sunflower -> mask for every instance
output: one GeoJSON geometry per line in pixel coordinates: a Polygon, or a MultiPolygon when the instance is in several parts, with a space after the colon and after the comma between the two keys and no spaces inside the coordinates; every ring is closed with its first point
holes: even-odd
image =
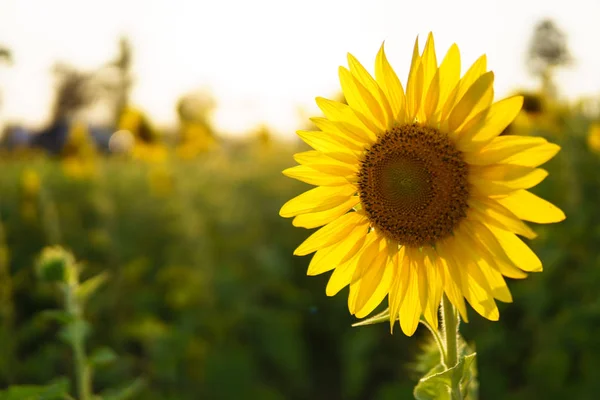
{"type": "Polygon", "coordinates": [[[542,271],[542,263],[518,235],[531,239],[537,235],[522,220],[540,223],[558,222],[566,218],[560,209],[526,190],[539,183],[549,174],[537,167],[553,157],[560,148],[542,138],[499,135],[520,111],[523,101],[520,95],[493,103],[493,72],[486,72],[486,55],[481,56],[460,78],[460,54],[457,45],[452,45],[438,68],[433,36],[429,34],[423,53],[419,54],[418,37],[415,44],[406,91],[389,63],[382,46],[376,57],[374,79],[353,55],[348,54],[349,69],[340,66],[339,77],[347,104],[318,97],[315,101],[326,117],[311,118],[320,131],[297,131],[298,135],[314,149],[293,156],[300,165],[284,170],[285,175],[316,186],[284,204],[279,213],[282,217],[294,217],[293,226],[318,229],[295,250],[295,256],[315,253],[308,267],[308,276],[333,271],[326,288],[326,294],[331,297],[349,285],[349,312],[359,318],[367,317],[387,296],[391,329],[397,319],[405,335],[413,335],[421,317],[437,329],[437,311],[444,292],[464,320],[468,321],[465,299],[475,311],[490,320],[498,320],[499,314],[495,300],[511,302],[512,298],[504,278],[525,278],[528,272],[542,271]]]}
{"type": "Polygon", "coordinates": [[[595,152],[600,152],[600,123],[595,123],[591,124],[588,131],[587,142],[588,145],[591,150],[595,152]]]}

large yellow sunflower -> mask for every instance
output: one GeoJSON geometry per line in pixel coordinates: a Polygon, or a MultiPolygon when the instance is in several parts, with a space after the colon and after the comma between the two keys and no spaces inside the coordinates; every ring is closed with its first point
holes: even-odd
{"type": "Polygon", "coordinates": [[[542,271],[542,265],[539,259],[517,235],[531,239],[537,236],[522,220],[540,223],[558,222],[566,218],[560,209],[526,190],[541,182],[547,175],[546,171],[537,167],[553,157],[561,148],[540,137],[498,136],[520,111],[523,100],[519,95],[493,103],[493,72],[487,72],[485,55],[479,58],[462,77],[459,48],[452,45],[438,68],[433,37],[430,33],[422,54],[415,43],[406,92],[388,61],[382,46],[376,58],[374,79],[353,55],[348,55],[349,69],[340,66],[339,75],[342,89],[348,105],[322,98],[315,99],[326,118],[311,118],[320,131],[299,131],[298,135],[315,150],[295,154],[295,160],[301,165],[285,170],[284,175],[318,186],[287,202],[279,211],[282,217],[294,217],[293,225],[306,228],[320,227],[295,250],[295,256],[315,253],[308,268],[308,276],[334,270],[325,291],[331,297],[349,284],[348,306],[351,313],[360,318],[367,316],[388,296],[391,326],[397,318],[405,335],[413,335],[421,315],[437,329],[437,311],[444,292],[467,322],[465,299],[481,315],[491,320],[500,318],[495,299],[505,302],[513,301],[503,277],[524,278],[527,272],[542,271]]]}

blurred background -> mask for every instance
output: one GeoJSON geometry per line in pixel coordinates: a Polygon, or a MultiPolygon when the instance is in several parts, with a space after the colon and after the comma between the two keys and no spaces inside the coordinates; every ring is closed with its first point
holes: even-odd
{"type": "Polygon", "coordinates": [[[294,257],[291,252],[309,233],[277,215],[282,204],[308,187],[280,174],[294,164],[292,154],[305,149],[293,132],[311,127],[308,117],[320,115],[313,100],[317,95],[342,100],[336,72],[350,51],[371,71],[376,52],[384,39],[390,61],[405,83],[415,37],[433,31],[440,60],[453,41],[461,48],[463,71],[482,53],[488,54],[488,67],[496,73],[496,98],[518,93],[525,95],[524,109],[504,134],[541,135],[564,148],[546,167],[551,175],[533,191],[565,210],[568,220],[557,225],[535,227],[540,237],[530,243],[544,263],[545,270],[525,280],[509,282],[515,303],[500,306],[501,322],[488,322],[474,313],[460,330],[478,353],[480,399],[593,399],[600,390],[600,251],[600,55],[592,38],[600,37],[600,5],[596,0],[476,2],[324,1],[84,1],[1,0],[0,15],[0,388],[18,384],[43,385],[73,374],[71,349],[56,337],[61,325],[42,311],[61,308],[61,299],[54,288],[37,280],[33,264],[46,245],[63,245],[84,265],[83,278],[107,271],[109,279],[86,305],[85,315],[91,327],[86,348],[111,348],[116,358],[94,370],[94,389],[97,393],[140,380],[131,399],[409,399],[418,377],[419,355],[429,338],[422,327],[411,339],[397,331],[391,336],[386,324],[351,329],[345,291],[333,298],[325,297],[326,276],[305,277],[309,257],[294,257]]]}

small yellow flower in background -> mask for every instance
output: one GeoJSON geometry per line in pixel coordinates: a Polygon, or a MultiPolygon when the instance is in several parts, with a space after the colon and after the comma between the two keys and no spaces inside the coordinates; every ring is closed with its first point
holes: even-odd
{"type": "Polygon", "coordinates": [[[121,114],[115,135],[119,135],[121,137],[115,137],[115,148],[119,148],[118,151],[132,155],[132,159],[153,163],[164,163],[169,157],[169,153],[167,148],[160,140],[159,134],[150,122],[144,113],[137,109],[132,107],[125,107],[121,114]],[[133,143],[127,143],[127,137],[132,137],[133,143]],[[126,139],[122,143],[118,143],[121,139],[126,139]]]}
{"type": "Polygon", "coordinates": [[[21,190],[20,215],[24,220],[32,222],[37,220],[38,214],[38,198],[41,188],[41,181],[38,172],[35,170],[30,168],[26,168],[22,171],[20,184],[21,190]]]}
{"type": "Polygon", "coordinates": [[[124,108],[119,118],[117,130],[125,130],[132,133],[136,142],[143,142],[148,143],[156,141],[158,138],[158,134],[144,113],[136,108],[128,106],[124,108]]]}
{"type": "Polygon", "coordinates": [[[169,169],[162,165],[156,165],[151,168],[148,173],[148,182],[150,189],[151,193],[155,196],[160,197],[166,197],[172,194],[174,187],[174,180],[173,173],[169,169]]]}
{"type": "Polygon", "coordinates": [[[155,163],[159,164],[167,161],[169,157],[169,152],[167,147],[162,144],[158,143],[152,143],[148,144],[144,143],[138,143],[132,148],[131,155],[132,159],[137,160],[144,161],[150,163],[155,163]]]}
{"type": "Polygon", "coordinates": [[[74,157],[67,157],[61,161],[62,169],[64,174],[69,177],[79,180],[86,179],[95,176],[97,172],[97,167],[96,163],[94,159],[74,157]]]}
{"type": "Polygon", "coordinates": [[[176,148],[176,153],[178,157],[188,160],[192,159],[217,147],[217,142],[205,125],[195,121],[191,121],[182,123],[181,130],[181,141],[176,148]]]}
{"type": "Polygon", "coordinates": [[[461,66],[459,48],[453,44],[438,67],[433,37],[430,33],[423,52],[419,54],[418,40],[415,44],[406,91],[388,62],[382,46],[376,58],[374,78],[352,55],[348,55],[349,69],[340,66],[339,77],[348,105],[322,98],[316,100],[325,117],[311,118],[320,131],[298,131],[298,135],[315,150],[295,154],[295,160],[301,165],[285,170],[284,175],[318,186],[283,204],[279,215],[294,218],[293,226],[308,228],[319,228],[294,251],[297,256],[315,253],[308,268],[309,276],[333,270],[326,289],[327,295],[332,296],[349,285],[348,308],[358,318],[367,317],[387,296],[391,326],[397,318],[405,335],[413,335],[422,314],[431,326],[438,326],[437,310],[444,292],[466,322],[468,316],[464,299],[481,315],[495,321],[500,317],[495,301],[512,302],[504,277],[523,278],[542,269],[542,262],[517,235],[532,239],[537,235],[523,221],[542,223],[558,222],[566,218],[561,210],[526,190],[541,182],[549,174],[538,167],[556,155],[560,148],[540,137],[498,136],[521,111],[523,97],[515,96],[493,103],[493,72],[487,72],[486,57],[482,56],[460,77],[461,66]]]}
{"type": "Polygon", "coordinates": [[[25,195],[29,197],[35,197],[39,193],[41,186],[41,181],[38,173],[36,170],[29,168],[25,168],[22,173],[21,178],[21,184],[22,190],[25,195]]]}
{"type": "Polygon", "coordinates": [[[588,133],[587,142],[589,147],[592,151],[600,153],[600,123],[597,122],[590,125],[588,133]]]}
{"type": "Polygon", "coordinates": [[[70,128],[67,141],[62,151],[62,161],[61,161],[63,172],[68,176],[75,179],[83,179],[94,176],[97,172],[96,157],[96,150],[88,129],[87,125],[81,122],[74,122],[70,128]]]}

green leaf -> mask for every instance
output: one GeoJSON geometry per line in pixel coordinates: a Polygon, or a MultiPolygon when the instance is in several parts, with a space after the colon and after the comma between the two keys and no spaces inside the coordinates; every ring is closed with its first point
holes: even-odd
{"type": "Polygon", "coordinates": [[[0,400],[64,400],[69,398],[69,380],[66,378],[59,378],[52,383],[45,385],[14,385],[3,391],[0,391],[0,400]]]}
{"type": "Polygon", "coordinates": [[[80,284],[76,291],[76,294],[81,301],[85,301],[103,284],[108,280],[109,274],[105,271],[91,278],[80,284]]]}
{"type": "Polygon", "coordinates": [[[118,389],[114,390],[108,390],[102,394],[103,400],[126,400],[135,398],[142,390],[146,384],[145,380],[142,378],[138,378],[126,385],[118,389]]]}
{"type": "Polygon", "coordinates": [[[107,347],[101,347],[92,352],[88,359],[89,364],[94,367],[101,366],[109,364],[117,359],[117,355],[111,348],[107,347]]]}
{"type": "Polygon", "coordinates": [[[352,327],[364,326],[369,325],[380,323],[388,321],[389,322],[390,315],[389,314],[389,308],[387,308],[384,311],[372,317],[368,318],[356,323],[352,324],[352,327]]]}
{"type": "Polygon", "coordinates": [[[78,337],[82,339],[86,338],[91,330],[90,325],[86,321],[80,320],[74,320],[63,327],[59,332],[59,337],[64,341],[69,344],[73,344],[74,340],[78,340],[78,337]]]}
{"type": "Polygon", "coordinates": [[[470,371],[471,365],[475,359],[476,353],[462,357],[454,367],[446,369],[440,364],[433,368],[426,376],[421,379],[415,388],[413,394],[417,400],[449,400],[450,397],[448,389],[452,387],[453,382],[458,382],[462,392],[466,387],[471,376],[470,371]]]}
{"type": "Polygon", "coordinates": [[[58,309],[54,310],[45,310],[38,313],[38,317],[44,320],[56,321],[63,324],[68,324],[74,321],[74,316],[68,312],[61,310],[58,309]]]}

